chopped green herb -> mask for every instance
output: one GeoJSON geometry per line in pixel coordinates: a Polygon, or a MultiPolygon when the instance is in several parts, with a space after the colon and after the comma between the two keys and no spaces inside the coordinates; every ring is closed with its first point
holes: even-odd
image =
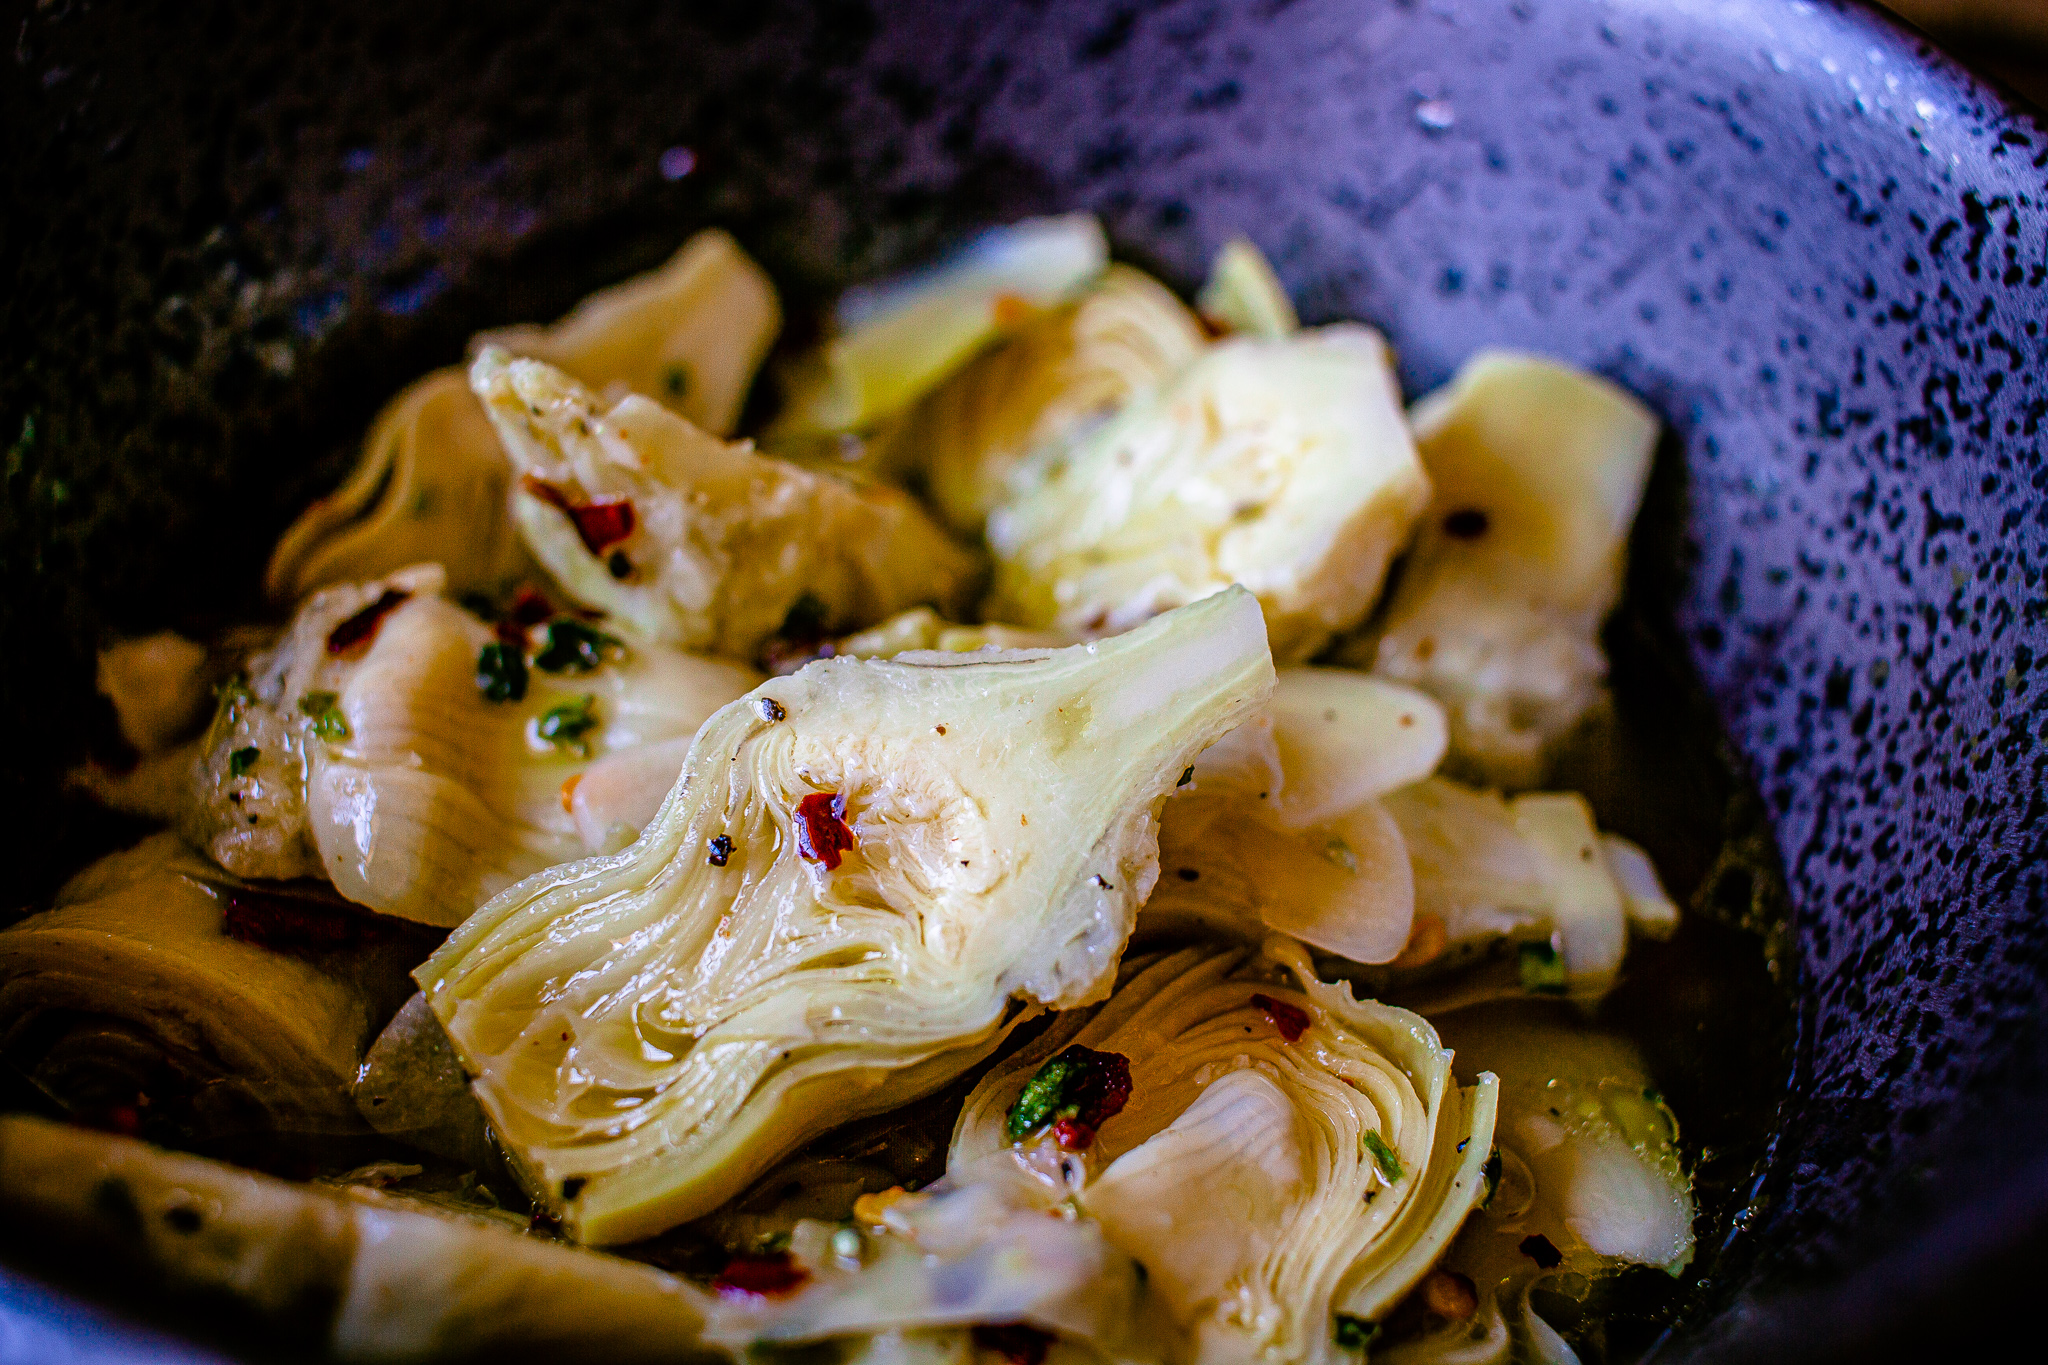
{"type": "Polygon", "coordinates": [[[1360,866],[1357,857],[1347,842],[1341,838],[1333,836],[1327,840],[1323,853],[1326,860],[1355,874],[1360,866]]]}
{"type": "Polygon", "coordinates": [[[572,748],[587,758],[590,748],[585,737],[599,722],[594,710],[595,698],[593,694],[585,694],[576,699],[556,705],[542,714],[537,721],[537,732],[541,738],[562,748],[572,748]]]}
{"type": "Polygon", "coordinates": [[[545,644],[535,657],[533,664],[544,671],[552,673],[593,671],[603,663],[605,650],[621,647],[618,639],[572,619],[558,618],[547,625],[545,644]]]}
{"type": "Polygon", "coordinates": [[[1361,1352],[1365,1351],[1380,1333],[1380,1325],[1352,1314],[1339,1313],[1334,1315],[1334,1342],[1341,1349],[1361,1352]]]}
{"type": "Polygon", "coordinates": [[[232,751],[229,756],[229,772],[231,777],[238,778],[244,776],[254,767],[260,756],[260,749],[256,746],[246,746],[232,751]]]}
{"type": "Polygon", "coordinates": [[[1397,1182],[1403,1177],[1404,1171],[1398,1156],[1388,1145],[1377,1131],[1365,1131],[1361,1137],[1361,1153],[1370,1155],[1384,1177],[1391,1183],[1397,1182]]]}
{"type": "Polygon", "coordinates": [[[1028,1081],[1006,1117],[1006,1133],[1011,1141],[1020,1141],[1048,1127],[1061,1128],[1062,1146],[1086,1148],[1096,1128],[1122,1110],[1130,1094],[1129,1060],[1121,1054],[1101,1052],[1075,1044],[1046,1062],[1028,1081]]]}
{"type": "Polygon", "coordinates": [[[526,696],[528,685],[528,672],[523,653],[517,646],[496,641],[482,646],[477,663],[476,682],[486,699],[493,702],[518,701],[526,696]]]}
{"type": "Polygon", "coordinates": [[[1530,942],[1519,946],[1517,963],[1518,977],[1522,990],[1535,994],[1565,994],[1568,984],[1566,965],[1562,956],[1550,943],[1530,942]]]}
{"type": "Polygon", "coordinates": [[[689,373],[686,366],[679,364],[673,364],[666,369],[663,376],[664,387],[671,396],[680,397],[686,393],[689,380],[689,373]]]}
{"type": "Polygon", "coordinates": [[[319,738],[332,742],[348,738],[351,732],[345,717],[339,708],[337,694],[327,691],[316,691],[303,694],[298,701],[299,711],[312,721],[312,729],[319,738]]]}

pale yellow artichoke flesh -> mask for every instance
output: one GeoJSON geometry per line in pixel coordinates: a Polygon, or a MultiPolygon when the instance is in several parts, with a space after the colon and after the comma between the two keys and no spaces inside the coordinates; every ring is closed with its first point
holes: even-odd
{"type": "Polygon", "coordinates": [[[1226,243],[1213,260],[1208,277],[1197,296],[1195,306],[1205,320],[1224,331],[1271,338],[1286,337],[1300,328],[1293,305],[1264,254],[1248,239],[1239,236],[1226,243]]]}
{"type": "Polygon", "coordinates": [[[1348,1356],[1335,1342],[1336,1313],[1376,1322],[1432,1267],[1484,1192],[1483,1168],[1492,1139],[1496,1089],[1490,1075],[1463,1089],[1451,1079],[1451,1058],[1424,1019],[1317,980],[1298,948],[1275,945],[1271,959],[1212,947],[1187,948],[1144,965],[1080,1026],[1062,1026],[992,1071],[968,1098],[955,1132],[948,1169],[973,1172],[1003,1153],[1046,1188],[1048,1201],[1065,1195],[1148,1271],[1148,1282],[1188,1341],[1186,1359],[1336,1362],[1348,1356]],[[1070,1044],[1123,1055],[1130,1064],[1131,1097],[1082,1153],[1063,1153],[1048,1134],[1009,1141],[1007,1113],[1039,1065],[1070,1044]],[[1282,1028],[1291,1015],[1306,1027],[1292,1040],[1282,1028]]]}
{"type": "Polygon", "coordinates": [[[1273,677],[1256,602],[1230,591],[1116,639],[1060,650],[822,660],[723,709],[699,732],[675,792],[636,844],[619,855],[564,865],[510,890],[466,921],[417,975],[468,1069],[495,1130],[533,1188],[583,1241],[611,1242],[648,1234],[712,1208],[827,1126],[914,1099],[988,1054],[1023,1007],[1071,1008],[1106,992],[1138,908],[1156,878],[1156,810],[1195,755],[1266,702],[1273,677]],[[839,802],[853,846],[828,870],[801,812],[806,796],[839,802]]]}
{"type": "Polygon", "coordinates": [[[907,495],[883,486],[861,487],[720,441],[650,400],[632,395],[605,411],[596,395],[555,367],[486,347],[471,368],[471,384],[490,414],[514,468],[578,505],[597,499],[630,498],[635,523],[629,536],[601,555],[588,546],[567,513],[521,485],[512,491],[512,512],[528,547],[567,593],[636,639],[751,660],[805,598],[815,603],[834,630],[865,626],[921,602],[957,611],[974,589],[980,565],[907,495]]]}
{"type": "Polygon", "coordinates": [[[425,564],[368,584],[329,587],[308,600],[277,647],[253,660],[246,688],[229,695],[192,773],[193,799],[179,822],[189,837],[231,872],[252,877],[326,876],[348,899],[395,916],[443,926],[458,923],[483,900],[533,871],[603,846],[631,839],[672,785],[682,757],[663,742],[688,738],[709,714],[754,684],[759,676],[735,664],[659,649],[634,649],[588,673],[531,671],[523,699],[492,702],[478,686],[479,654],[497,639],[490,626],[443,598],[439,566],[425,564]],[[391,591],[410,595],[382,618],[368,644],[336,656],[327,646],[332,629],[391,591]],[[551,742],[539,732],[546,714],[562,705],[581,709],[592,724],[573,744],[551,742]],[[310,698],[332,697],[329,719],[308,714],[310,698]]]}
{"type": "Polygon", "coordinates": [[[544,1356],[565,1361],[713,1363],[729,1357],[700,1340],[709,1298],[688,1282],[657,1269],[529,1235],[484,1211],[465,1212],[367,1188],[298,1185],[201,1158],[168,1152],[131,1139],[18,1116],[0,1117],[0,1201],[11,1226],[78,1244],[181,1295],[224,1295],[285,1331],[312,1331],[308,1347],[346,1362],[544,1356]]]}
{"type": "Polygon", "coordinates": [[[1411,415],[1418,449],[1436,492],[1382,622],[1346,653],[1348,659],[1437,695],[1450,712],[1452,757],[1461,773],[1510,789],[1538,786],[1547,775],[1551,747],[1603,696],[1606,664],[1597,633],[1619,595],[1626,542],[1644,491],[1659,426],[1654,414],[1616,385],[1552,361],[1506,352],[1481,352],[1463,366],[1449,386],[1418,401],[1411,415]]]}
{"type": "Polygon", "coordinates": [[[1366,616],[1430,489],[1409,437],[1382,339],[1368,328],[1339,324],[1280,340],[1235,338],[1215,344],[1153,400],[1133,404],[1082,441],[1028,490],[992,511],[986,529],[999,566],[985,615],[1021,624],[1098,632],[1126,627],[1236,582],[1255,592],[1266,612],[1275,659],[1299,663],[1366,616]]]}

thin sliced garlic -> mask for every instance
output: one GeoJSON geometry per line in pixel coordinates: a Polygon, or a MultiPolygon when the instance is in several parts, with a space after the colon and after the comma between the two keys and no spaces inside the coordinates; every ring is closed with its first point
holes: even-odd
{"type": "Polygon", "coordinates": [[[580,1240],[610,1242],[646,1235],[713,1208],[824,1128],[916,1098],[987,1055],[1024,1008],[1078,1006],[1104,993],[1156,870],[1155,813],[1187,762],[1266,700],[1272,682],[1261,617],[1250,595],[1233,590],[1118,638],[1062,650],[821,660],[724,708],[699,731],[677,787],[638,842],[621,854],[565,865],[512,889],[467,920],[418,974],[499,1135],[534,1191],[580,1240]]]}

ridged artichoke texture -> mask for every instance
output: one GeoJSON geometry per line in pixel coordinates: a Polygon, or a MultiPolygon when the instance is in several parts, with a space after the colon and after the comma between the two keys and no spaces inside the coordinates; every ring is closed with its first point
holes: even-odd
{"type": "MultiPolygon", "coordinates": [[[[265,575],[266,593],[279,605],[292,605],[322,586],[379,577],[423,560],[443,563],[454,594],[497,591],[528,573],[530,565],[506,512],[511,473],[462,369],[450,367],[416,381],[385,406],[371,428],[356,466],[341,488],[308,508],[278,542],[265,575]]],[[[708,432],[723,436],[733,431],[756,371],[781,327],[774,285],[727,233],[709,229],[691,238],[664,267],[595,293],[551,327],[522,326],[484,333],[477,341],[551,363],[614,400],[632,392],[664,405],[708,432]]]]}
{"type": "Polygon", "coordinates": [[[518,477],[511,498],[512,513],[529,552],[580,606],[605,614],[606,626],[642,644],[667,644],[751,661],[801,606],[832,631],[866,626],[920,603],[958,612],[971,598],[982,574],[977,556],[951,539],[907,494],[881,485],[860,486],[719,440],[650,399],[631,394],[609,408],[562,370],[486,346],[469,374],[518,477]]]}
{"type": "Polygon", "coordinates": [[[552,863],[631,840],[679,774],[688,739],[709,714],[753,685],[759,676],[738,665],[666,650],[629,648],[570,615],[556,615],[526,631],[488,623],[446,599],[441,567],[421,564],[376,581],[325,588],[303,605],[275,647],[251,659],[245,678],[228,687],[191,770],[191,796],[178,824],[187,837],[233,874],[269,878],[325,876],[350,900],[387,914],[448,927],[507,885],[552,863]]]}
{"type": "Polygon", "coordinates": [[[167,832],[89,866],[62,889],[54,907],[0,931],[0,1050],[9,1065],[80,1120],[253,1155],[275,1154],[266,1144],[281,1134],[315,1139],[361,1133],[347,1090],[371,1038],[403,1000],[407,971],[428,950],[430,935],[295,887],[255,887],[227,875],[167,832]]]}
{"type": "Polygon", "coordinates": [[[1493,1193],[1451,1248],[1443,1267],[1470,1280],[1478,1297],[1477,1311],[1462,1321],[1429,1324],[1417,1338],[1390,1346],[1383,1358],[1398,1365],[1502,1365],[1511,1360],[1577,1365],[1578,1357],[1536,1307],[1559,1297],[1584,1303],[1623,1266],[1653,1266],[1677,1277],[1692,1259],[1694,1203],[1677,1147],[1678,1124],[1649,1079],[1639,1051],[1626,1038],[1589,1028],[1556,1003],[1520,1002],[1457,1011],[1436,1021],[1464,1076],[1483,1068],[1499,1075],[1498,1165],[1489,1178],[1493,1193]],[[1555,1297],[1532,1300],[1532,1289],[1555,1297]]]}
{"type": "Polygon", "coordinates": [[[1451,772],[1512,791],[1544,783],[1553,746],[1604,694],[1606,663],[1597,635],[1619,596],[1627,538],[1640,504],[1659,427],[1655,415],[1616,385],[1553,361],[1509,352],[1482,351],[1463,365],[1448,386],[1419,400],[1409,414],[1418,450],[1435,491],[1412,551],[1381,619],[1343,651],[1345,660],[1427,690],[1444,702],[1451,720],[1451,772]]]}
{"type": "Polygon", "coordinates": [[[729,704],[699,730],[676,788],[636,844],[619,854],[565,864],[510,889],[466,921],[417,975],[529,1188],[583,1241],[610,1242],[646,1235],[714,1208],[824,1128],[916,1098],[985,1057],[1023,1014],[1101,999],[1157,872],[1157,810],[1196,755],[1267,703],[1273,683],[1262,618],[1252,597],[1232,589],[1119,637],[1064,649],[821,661],[729,704]]]}
{"type": "Polygon", "coordinates": [[[1354,999],[1348,987],[1319,981],[1299,947],[1277,940],[1265,954],[1203,945],[1132,963],[1128,978],[1098,1010],[1071,1017],[989,1073],[963,1107],[949,1160],[949,1179],[1006,1161],[1017,1179],[1037,1184],[1048,1207],[1067,1199],[1117,1247],[1146,1266],[1149,1288],[1185,1339],[1176,1359],[1335,1362],[1351,1357],[1338,1343],[1343,1320],[1378,1321],[1429,1271],[1485,1191],[1483,1171],[1492,1142],[1497,1087],[1489,1074],[1462,1088],[1452,1078],[1450,1057],[1425,1019],[1403,1010],[1354,999]],[[1126,1067],[1123,1106],[1081,1131],[1044,1120],[1064,1111],[1037,1103],[1044,1067],[1074,1053],[1126,1067]]]}

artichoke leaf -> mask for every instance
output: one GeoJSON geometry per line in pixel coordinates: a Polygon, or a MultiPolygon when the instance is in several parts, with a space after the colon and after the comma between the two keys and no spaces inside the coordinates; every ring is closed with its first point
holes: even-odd
{"type": "Polygon", "coordinates": [[[1043,1055],[1031,1048],[994,1069],[968,1098],[955,1131],[948,1171],[981,1171],[1004,1159],[1021,1171],[1058,1170],[1081,1213],[1100,1221],[1107,1239],[1139,1260],[1177,1327],[1192,1338],[1195,1358],[1337,1361],[1333,1314],[1377,1320],[1431,1268],[1485,1190],[1482,1169],[1493,1136],[1495,1085],[1490,1075],[1463,1089],[1451,1080],[1450,1055],[1419,1015],[1353,998],[1347,987],[1319,982],[1299,948],[1276,939],[1263,955],[1196,946],[1139,963],[1101,1009],[1062,1040],[1129,1060],[1130,1097],[1080,1152],[1060,1152],[1050,1131],[1012,1144],[1005,1119],[1043,1055]]]}
{"type": "Polygon", "coordinates": [[[19,1116],[0,1117],[0,1204],[14,1227],[73,1240],[176,1293],[225,1294],[274,1325],[291,1347],[351,1362],[542,1355],[569,1361],[713,1362],[728,1358],[700,1340],[708,1298],[691,1283],[653,1268],[523,1233],[492,1217],[371,1189],[294,1184],[203,1158],[168,1152],[138,1141],[19,1116]]]}
{"type": "Polygon", "coordinates": [[[1093,215],[1077,214],[1026,220],[982,232],[945,260],[894,279],[847,290],[834,317],[840,333],[798,364],[789,377],[784,408],[770,432],[772,443],[812,435],[865,430],[903,411],[997,336],[1042,310],[1060,305],[1100,275],[1107,265],[1107,240],[1093,215]]]}
{"type": "Polygon", "coordinates": [[[1196,307],[1204,320],[1220,330],[1270,338],[1284,338],[1300,329],[1294,308],[1265,255],[1249,239],[1239,236],[1229,240],[1212,261],[1209,274],[1197,296],[1196,307]]]}
{"type": "Polygon", "coordinates": [[[168,831],[90,866],[64,887],[55,906],[0,932],[0,1047],[9,1063],[78,1115],[102,1118],[114,1113],[188,1141],[235,1144],[280,1133],[317,1137],[362,1131],[347,1094],[370,1037],[402,999],[406,973],[428,945],[346,907],[299,893],[251,888],[219,872],[168,831]]]}
{"type": "Polygon", "coordinates": [[[1346,647],[1346,659],[1435,694],[1450,710],[1452,759],[1463,774],[1513,790],[1543,783],[1552,746],[1604,696],[1605,661],[1597,636],[1620,591],[1626,540],[1642,498],[1659,425],[1641,402],[1604,380],[1538,357],[1489,350],[1469,359],[1447,387],[1420,400],[1411,413],[1416,445],[1436,492],[1396,589],[1374,631],[1346,647]]]}
{"type": "Polygon", "coordinates": [[[1197,320],[1165,286],[1136,268],[1114,264],[1082,298],[1034,319],[974,359],[935,389],[879,440],[881,464],[917,474],[942,518],[959,534],[980,534],[989,511],[1029,486],[1043,467],[1128,403],[1150,397],[1193,362],[1206,344],[1197,320]]]}
{"type": "Polygon", "coordinates": [[[882,486],[859,487],[716,439],[650,400],[632,395],[603,412],[595,395],[558,369],[487,346],[471,368],[471,384],[489,412],[521,481],[512,494],[512,513],[529,548],[568,594],[644,644],[664,643],[751,661],[802,602],[813,605],[837,630],[869,624],[924,601],[957,611],[978,580],[978,563],[906,495],[882,486]],[[576,520],[574,507],[624,509],[617,538],[593,543],[576,520]]]}
{"type": "Polygon", "coordinates": [[[1461,1073],[1483,1066],[1501,1079],[1496,1139],[1502,1163],[1495,1196],[1469,1223],[1445,1262],[1478,1289],[1479,1310],[1472,1318],[1387,1347],[1385,1358],[1400,1365],[1532,1359],[1574,1365],[1578,1357],[1531,1303],[1531,1290],[1541,1287],[1583,1295],[1626,1265],[1654,1266],[1677,1276],[1690,1262],[1694,1250],[1692,1189],[1677,1152],[1677,1123],[1652,1084],[1636,1047],[1626,1039],[1570,1021],[1554,1006],[1517,1001],[1458,1011],[1437,1020],[1440,1033],[1456,1049],[1461,1073]],[[1548,1243],[1544,1265],[1532,1258],[1526,1244],[1539,1237],[1548,1243]]]}
{"type": "Polygon", "coordinates": [[[1239,337],[1215,344],[1155,398],[1131,404],[1076,445],[1029,489],[991,512],[986,530],[998,562],[996,582],[984,614],[1023,625],[1097,632],[1121,629],[1236,582],[1255,592],[1265,610],[1276,661],[1300,663],[1365,617],[1430,488],[1402,417],[1383,341],[1368,328],[1339,324],[1278,341],[1239,337]]]}
{"type": "Polygon", "coordinates": [[[654,648],[603,659],[587,672],[520,668],[521,695],[493,701],[478,674],[488,650],[526,649],[444,598],[440,567],[422,564],[374,582],[326,588],[307,601],[275,648],[252,658],[246,680],[229,690],[191,776],[194,797],[179,821],[188,838],[237,875],[271,877],[325,875],[346,898],[386,914],[451,926],[490,895],[533,871],[615,841],[614,825],[650,818],[680,767],[628,763],[627,754],[691,735],[709,714],[751,686],[759,676],[737,665],[654,648]],[[549,715],[573,715],[574,736],[547,735],[549,715]],[[334,647],[368,613],[371,633],[361,642],[334,647]],[[572,803],[584,776],[602,769],[581,810],[572,803]]]}
{"type": "Polygon", "coordinates": [[[662,267],[594,293],[553,325],[504,328],[478,334],[471,349],[493,346],[552,365],[614,400],[629,391],[657,401],[709,433],[725,437],[735,429],[753,379],[781,327],[780,306],[771,280],[727,232],[711,228],[697,233],[662,267]]]}
{"type": "Polygon", "coordinates": [[[822,660],[723,709],[699,731],[674,793],[631,849],[554,869],[508,891],[468,920],[417,974],[523,1177],[580,1240],[606,1242],[646,1235],[715,1207],[812,1135],[935,1088],[990,1052],[1022,1006],[1074,1007],[1106,992],[1138,907],[1157,876],[1155,812],[1193,756],[1267,700],[1272,675],[1255,602],[1232,591],[1112,640],[1060,650],[822,660]]]}

